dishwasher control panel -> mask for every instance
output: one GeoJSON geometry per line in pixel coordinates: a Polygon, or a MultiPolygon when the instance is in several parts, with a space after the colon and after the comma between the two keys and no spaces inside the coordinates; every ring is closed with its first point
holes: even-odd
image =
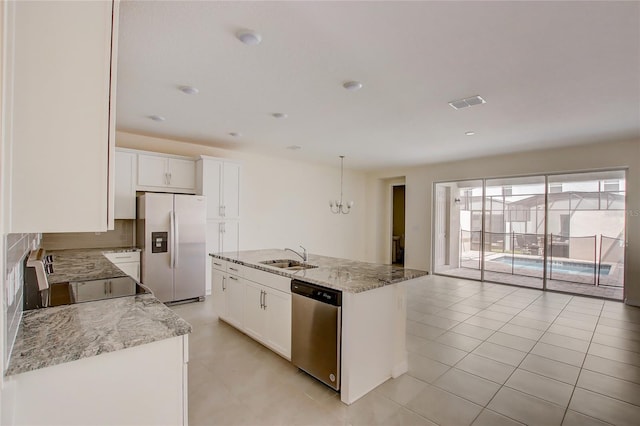
{"type": "Polygon", "coordinates": [[[341,306],[342,292],[339,290],[332,289],[301,281],[292,279],[291,288],[292,293],[301,295],[315,300],[335,306],[341,306]]]}

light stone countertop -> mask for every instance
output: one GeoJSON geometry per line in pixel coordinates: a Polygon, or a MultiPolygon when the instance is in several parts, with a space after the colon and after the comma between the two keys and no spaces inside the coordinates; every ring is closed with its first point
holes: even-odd
{"type": "Polygon", "coordinates": [[[54,284],[66,282],[94,280],[127,276],[128,275],[106,258],[102,253],[133,251],[139,251],[139,249],[125,248],[111,248],[107,249],[81,249],[59,250],[47,250],[45,253],[53,255],[53,264],[54,272],[48,275],[48,280],[50,284],[54,284]]]}
{"type": "Polygon", "coordinates": [[[140,294],[135,296],[124,297],[25,311],[12,352],[8,368],[5,375],[12,375],[128,348],[190,333],[192,326],[150,294],[140,294]]]}
{"type": "MultiPolygon", "coordinates": [[[[191,332],[192,326],[150,294],[138,295],[25,311],[23,316],[5,375],[13,375],[93,356],[183,335],[191,332]]],[[[46,253],[54,255],[54,274],[49,275],[50,284],[71,281],[79,281],[120,277],[127,275],[110,262],[102,253],[118,251],[132,251],[132,249],[77,249],[71,250],[53,250],[46,253]]]]}
{"type": "Polygon", "coordinates": [[[357,293],[366,291],[427,275],[427,272],[413,269],[409,269],[396,266],[363,262],[345,259],[309,254],[307,263],[319,267],[296,271],[290,271],[266,265],[259,262],[280,259],[303,261],[300,257],[289,251],[274,249],[257,250],[209,254],[213,257],[272,273],[347,292],[357,293]]]}

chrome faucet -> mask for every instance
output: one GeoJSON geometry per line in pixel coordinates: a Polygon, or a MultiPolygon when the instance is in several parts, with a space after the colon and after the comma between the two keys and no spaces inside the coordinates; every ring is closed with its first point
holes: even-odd
{"type": "Polygon", "coordinates": [[[307,260],[307,250],[303,246],[299,246],[303,249],[302,255],[301,253],[289,248],[285,248],[284,250],[286,251],[290,251],[301,257],[304,262],[308,261],[307,260]]]}

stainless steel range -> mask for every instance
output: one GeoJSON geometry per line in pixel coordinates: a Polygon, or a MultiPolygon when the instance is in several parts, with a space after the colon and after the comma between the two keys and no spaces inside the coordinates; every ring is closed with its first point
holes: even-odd
{"type": "Polygon", "coordinates": [[[83,281],[75,281],[49,284],[48,279],[48,274],[53,272],[52,255],[44,256],[44,251],[40,249],[33,251],[25,263],[25,292],[23,309],[28,310],[107,299],[129,296],[138,294],[151,293],[151,291],[129,276],[122,276],[83,281]]]}

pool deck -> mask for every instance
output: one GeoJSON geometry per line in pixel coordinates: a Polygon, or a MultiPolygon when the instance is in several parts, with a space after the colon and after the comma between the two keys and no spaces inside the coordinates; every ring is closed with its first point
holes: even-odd
{"type": "MultiPolygon", "coordinates": [[[[551,279],[547,279],[547,289],[557,291],[615,300],[623,300],[623,286],[621,288],[623,268],[618,265],[611,265],[610,274],[600,276],[600,282],[598,286],[594,285],[595,278],[593,274],[582,274],[554,272],[552,268],[551,279]]],[[[543,284],[542,271],[524,267],[516,268],[512,271],[511,265],[500,261],[491,261],[502,256],[510,256],[510,254],[496,253],[488,256],[485,260],[484,280],[487,281],[540,289],[543,284]]],[[[464,260],[461,267],[437,271],[438,274],[470,279],[480,280],[479,258],[464,260]]],[[[537,256],[521,256],[517,257],[536,259],[541,259],[537,256]]],[[[575,262],[575,260],[567,259],[567,261],[575,262]]]]}

